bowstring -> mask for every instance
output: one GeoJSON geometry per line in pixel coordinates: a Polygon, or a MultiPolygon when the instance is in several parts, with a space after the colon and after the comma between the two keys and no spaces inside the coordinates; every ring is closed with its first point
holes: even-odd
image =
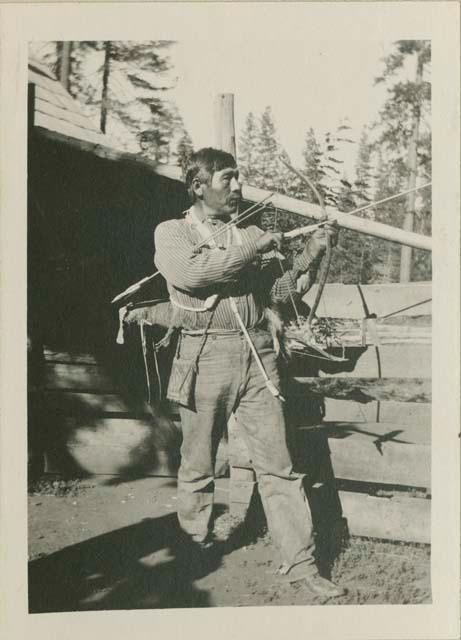
{"type": "MultiPolygon", "coordinates": [[[[292,306],[295,314],[298,327],[301,327],[302,322],[301,321],[301,316],[296,305],[295,300],[290,286],[289,288],[289,295],[292,306]]],[[[278,224],[278,209],[279,208],[275,207],[274,217],[273,232],[277,232],[278,224]]],[[[276,257],[279,264],[282,275],[283,277],[286,273],[281,260],[278,254],[276,252],[276,257]]]]}
{"type": "MultiPolygon", "coordinates": [[[[296,321],[299,328],[301,328],[302,324],[301,316],[299,312],[294,298],[293,293],[290,287],[289,291],[289,295],[292,306],[296,316],[296,321]]],[[[321,356],[316,354],[299,354],[307,357],[322,360],[331,360],[325,351],[325,356],[321,356]]],[[[278,208],[275,206],[274,217],[273,232],[276,232],[278,227],[278,208]]],[[[276,253],[277,260],[279,264],[282,275],[286,274],[282,262],[280,258],[276,253]]],[[[325,301],[323,298],[322,303],[325,309],[325,313],[327,313],[326,304],[325,306],[325,301]]],[[[344,345],[341,345],[342,349],[342,356],[344,359],[344,345]]]]}

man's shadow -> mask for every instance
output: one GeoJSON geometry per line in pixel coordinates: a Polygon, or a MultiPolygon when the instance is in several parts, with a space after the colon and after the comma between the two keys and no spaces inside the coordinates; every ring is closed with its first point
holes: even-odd
{"type": "Polygon", "coordinates": [[[221,565],[221,555],[217,554],[207,561],[207,565],[195,562],[193,557],[185,557],[184,544],[175,513],[155,518],[147,518],[136,524],[109,532],[71,546],[29,563],[29,613],[67,611],[198,607],[212,606],[209,593],[196,587],[194,581],[215,570],[221,565]]]}
{"type": "MultiPolygon", "coordinates": [[[[325,429],[319,428],[325,415],[324,399],[308,393],[305,387],[290,378],[286,387],[287,401],[286,405],[287,441],[291,454],[294,470],[305,475],[304,486],[309,503],[312,519],[316,545],[316,560],[321,575],[330,579],[334,563],[344,548],[349,536],[347,521],[343,516],[342,508],[335,477],[328,442],[328,434],[325,429]]],[[[318,375],[318,371],[310,373],[308,375],[318,375]]]]}

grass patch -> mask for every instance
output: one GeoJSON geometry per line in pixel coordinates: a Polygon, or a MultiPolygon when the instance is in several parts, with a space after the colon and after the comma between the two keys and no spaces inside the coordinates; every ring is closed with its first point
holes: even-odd
{"type": "Polygon", "coordinates": [[[93,486],[86,481],[79,478],[73,479],[64,479],[57,477],[34,479],[28,486],[28,495],[33,496],[73,497],[82,494],[93,486]]]}

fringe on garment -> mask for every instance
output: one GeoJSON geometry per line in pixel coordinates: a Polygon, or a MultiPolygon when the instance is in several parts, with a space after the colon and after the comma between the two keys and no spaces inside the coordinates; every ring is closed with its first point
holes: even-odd
{"type": "Polygon", "coordinates": [[[291,351],[288,346],[285,334],[285,326],[282,318],[278,312],[273,308],[267,306],[264,310],[264,318],[267,324],[267,328],[270,332],[272,337],[274,350],[277,356],[282,358],[288,361],[291,356],[291,351]]]}
{"type": "MultiPolygon", "coordinates": [[[[169,303],[162,303],[162,309],[159,305],[153,306],[139,307],[129,310],[124,320],[125,325],[146,323],[165,327],[167,330],[162,340],[156,344],[156,348],[168,347],[176,333],[180,331],[183,327],[186,319],[190,322],[190,313],[172,305],[173,304],[169,303]]],[[[283,320],[279,312],[275,309],[271,307],[266,307],[263,314],[265,323],[272,337],[274,350],[277,356],[287,360],[292,356],[285,337],[285,329],[283,320]]]]}

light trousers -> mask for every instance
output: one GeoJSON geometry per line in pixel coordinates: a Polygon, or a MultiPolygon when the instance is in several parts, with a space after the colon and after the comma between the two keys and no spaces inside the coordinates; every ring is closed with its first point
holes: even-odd
{"type": "MultiPolygon", "coordinates": [[[[214,494],[214,463],[223,428],[233,411],[247,443],[271,537],[279,551],[283,565],[289,570],[294,567],[304,570],[307,576],[315,571],[314,544],[311,513],[303,487],[303,475],[294,472],[286,441],[285,421],[282,403],[269,392],[244,335],[236,332],[231,334],[209,334],[199,360],[194,393],[195,406],[191,408],[180,407],[183,435],[180,470],[178,476],[178,516],[181,528],[196,541],[204,541],[212,528],[212,514],[214,494]]],[[[250,332],[267,374],[276,386],[281,385],[270,332],[256,329],[250,332]]],[[[194,360],[200,337],[182,335],[177,356],[185,362],[194,360]]]]}

